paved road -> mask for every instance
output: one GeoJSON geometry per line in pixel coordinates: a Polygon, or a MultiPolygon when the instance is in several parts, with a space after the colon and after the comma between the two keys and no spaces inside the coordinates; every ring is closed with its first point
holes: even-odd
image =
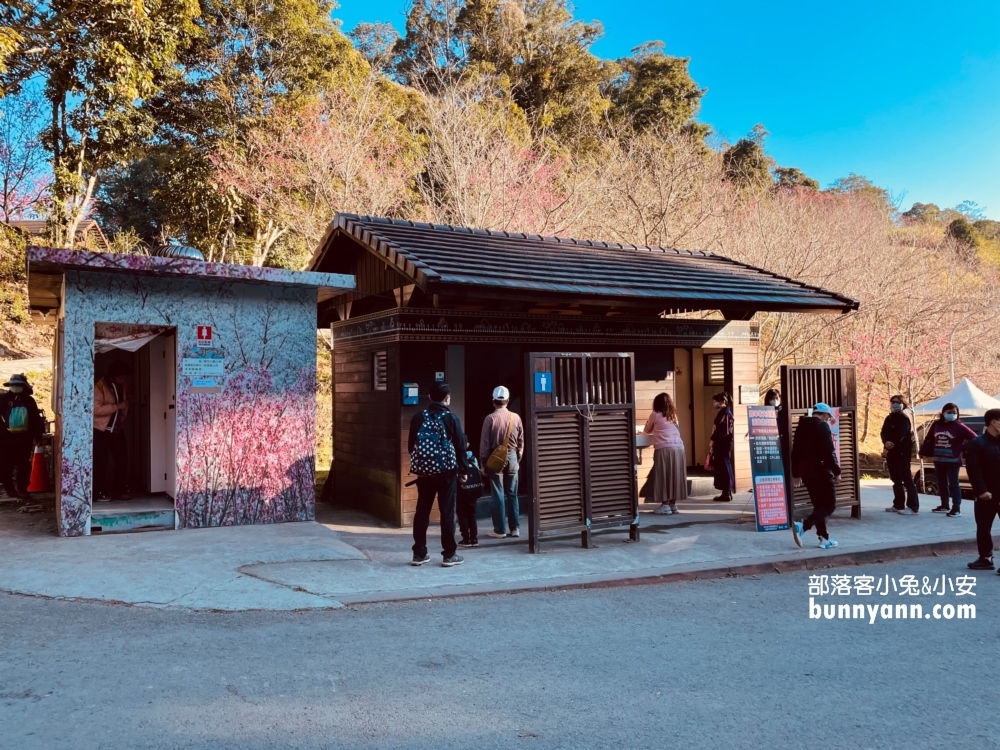
{"type": "Polygon", "coordinates": [[[51,356],[14,360],[0,360],[0,376],[5,380],[9,378],[12,374],[20,373],[44,371],[51,369],[51,356]]]}
{"type": "MultiPolygon", "coordinates": [[[[210,748],[214,750],[273,748],[687,748],[994,748],[1000,746],[996,685],[1000,656],[1000,577],[979,576],[976,619],[877,622],[809,620],[807,573],[653,586],[372,606],[324,612],[214,614],[159,611],[4,596],[0,601],[0,746],[20,750],[68,748],[210,748]]],[[[846,569],[844,574],[902,577],[964,574],[964,559],[940,558],[846,569]]],[[[918,599],[926,604],[961,601],[952,594],[918,599]]]]}

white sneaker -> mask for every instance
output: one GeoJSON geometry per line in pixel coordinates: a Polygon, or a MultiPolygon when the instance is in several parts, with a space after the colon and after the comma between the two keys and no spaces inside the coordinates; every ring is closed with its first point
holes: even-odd
{"type": "Polygon", "coordinates": [[[818,547],[824,549],[831,549],[839,546],[835,540],[831,539],[826,539],[820,538],[819,541],[818,547]]]}
{"type": "Polygon", "coordinates": [[[805,532],[803,528],[803,523],[799,521],[794,522],[792,527],[793,533],[793,538],[797,546],[801,548],[803,546],[802,539],[805,532]]]}
{"type": "Polygon", "coordinates": [[[514,528],[505,536],[513,538],[519,538],[520,536],[519,530],[518,528],[514,528]]]}
{"type": "Polygon", "coordinates": [[[506,538],[507,534],[502,532],[498,533],[493,531],[487,533],[487,537],[495,538],[499,539],[506,538]]]}
{"type": "Polygon", "coordinates": [[[897,512],[901,515],[910,516],[916,515],[919,513],[907,507],[897,512]]]}
{"type": "Polygon", "coordinates": [[[653,511],[653,514],[660,515],[671,515],[673,512],[669,505],[661,505],[653,511]]]}

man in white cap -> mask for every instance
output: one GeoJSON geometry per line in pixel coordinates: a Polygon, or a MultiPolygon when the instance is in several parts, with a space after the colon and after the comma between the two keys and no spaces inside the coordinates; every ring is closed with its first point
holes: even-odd
{"type": "Polygon", "coordinates": [[[794,433],[791,455],[791,468],[795,487],[805,483],[814,511],[802,522],[793,522],[793,533],[796,544],[801,547],[804,533],[815,526],[820,548],[829,549],[839,546],[837,542],[830,538],[825,521],[834,512],[836,501],[835,480],[841,473],[829,423],[833,416],[831,406],[821,402],[813,407],[811,415],[801,417],[794,433]]]}
{"type": "Polygon", "coordinates": [[[487,534],[492,538],[519,537],[518,471],[524,448],[524,431],[521,418],[507,409],[510,396],[509,390],[502,385],[495,388],[492,395],[494,410],[484,421],[481,433],[479,457],[481,467],[488,481],[491,491],[493,531],[487,534]]]}

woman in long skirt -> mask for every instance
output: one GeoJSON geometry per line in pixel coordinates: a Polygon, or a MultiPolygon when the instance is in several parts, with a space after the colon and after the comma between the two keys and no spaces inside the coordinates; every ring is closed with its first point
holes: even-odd
{"type": "Polygon", "coordinates": [[[669,394],[661,393],[654,398],[653,409],[646,423],[644,433],[652,435],[654,452],[652,477],[654,501],[660,503],[660,507],[655,510],[655,514],[666,515],[677,514],[676,502],[687,498],[686,458],[684,445],[678,429],[676,408],[669,394]]]}
{"type": "Polygon", "coordinates": [[[713,396],[713,407],[717,413],[713,423],[713,432],[711,436],[711,446],[714,486],[721,493],[712,500],[719,502],[731,502],[734,489],[734,474],[732,460],[732,454],[734,438],[734,418],[731,409],[731,399],[727,393],[719,393],[713,396]]]}

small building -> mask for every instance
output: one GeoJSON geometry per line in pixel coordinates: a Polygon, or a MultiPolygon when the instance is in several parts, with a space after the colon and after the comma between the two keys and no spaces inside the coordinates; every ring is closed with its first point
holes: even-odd
{"type": "MultiPolygon", "coordinates": [[[[712,254],[463,228],[341,214],[335,218],[310,263],[311,271],[356,276],[356,289],[320,293],[319,325],[331,327],[334,344],[334,459],[331,475],[334,501],[363,509],[399,526],[411,524],[416,501],[407,451],[408,427],[413,414],[424,407],[431,383],[444,378],[452,386],[452,403],[476,451],[481,423],[491,409],[491,390],[502,383],[511,390],[511,410],[524,414],[527,406],[527,355],[532,352],[633,352],[638,428],[642,425],[657,392],[669,392],[676,402],[691,469],[704,462],[711,430],[713,394],[724,391],[734,395],[736,427],[735,469],[738,490],[750,488],[750,474],[745,403],[758,404],[758,326],[753,319],[757,312],[847,312],[857,308],[857,301],[712,254]]],[[[640,466],[640,488],[652,462],[640,466]]]]}
{"type": "Polygon", "coordinates": [[[55,326],[53,402],[55,417],[54,452],[58,533],[63,536],[152,527],[187,528],[314,519],[316,308],[318,296],[339,295],[355,287],[352,276],[210,263],[181,257],[150,257],[28,247],[27,254],[29,300],[35,320],[55,326]],[[132,498],[94,504],[93,474],[95,381],[118,361],[128,367],[128,412],[122,423],[130,457],[123,475],[132,498]]]}

